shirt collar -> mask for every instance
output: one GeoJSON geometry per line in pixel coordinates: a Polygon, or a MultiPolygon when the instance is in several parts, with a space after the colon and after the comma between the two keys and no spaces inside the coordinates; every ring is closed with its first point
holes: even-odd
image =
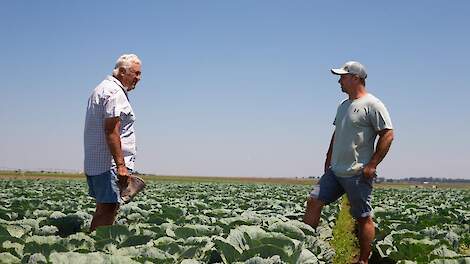
{"type": "Polygon", "coordinates": [[[106,79],[110,81],[112,81],[116,83],[124,92],[126,95],[127,97],[127,91],[126,89],[118,79],[113,76],[109,75],[106,79]]]}

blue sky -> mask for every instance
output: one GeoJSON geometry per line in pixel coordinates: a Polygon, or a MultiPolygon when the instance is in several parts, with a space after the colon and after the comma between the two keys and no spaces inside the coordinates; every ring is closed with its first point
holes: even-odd
{"type": "Polygon", "coordinates": [[[118,56],[130,52],[138,54],[143,62],[143,79],[130,96],[137,118],[136,125],[138,145],[137,169],[142,172],[178,175],[300,177],[321,175],[325,155],[333,128],[332,123],[337,106],[345,97],[329,68],[340,66],[347,60],[360,60],[368,69],[367,89],[384,102],[389,109],[395,128],[396,139],[389,154],[379,168],[379,175],[387,178],[416,177],[436,177],[469,178],[468,170],[470,142],[467,136],[470,124],[468,72],[470,68],[469,1],[333,1],[213,1],[1,1],[0,12],[2,98],[0,117],[2,128],[0,168],[81,170],[83,161],[83,127],[87,99],[92,89],[111,71],[118,56]]]}

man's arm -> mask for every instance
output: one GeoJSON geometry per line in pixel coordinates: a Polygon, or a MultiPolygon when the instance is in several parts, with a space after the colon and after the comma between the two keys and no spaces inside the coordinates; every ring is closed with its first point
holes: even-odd
{"type": "Polygon", "coordinates": [[[326,158],[324,167],[324,171],[326,174],[326,172],[331,165],[331,160],[333,147],[335,132],[334,132],[331,138],[328,150],[326,156],[326,158]]]}
{"type": "Polygon", "coordinates": [[[370,178],[375,177],[376,169],[378,165],[384,158],[388,152],[394,138],[394,134],[392,129],[385,129],[378,132],[379,138],[377,143],[376,150],[372,156],[370,161],[364,167],[363,172],[365,177],[370,178]]]}
{"type": "Polygon", "coordinates": [[[120,183],[124,184],[128,183],[127,182],[128,171],[124,159],[121,147],[120,133],[120,129],[121,123],[119,117],[114,117],[110,118],[105,118],[105,135],[107,144],[116,164],[118,177],[119,177],[120,183]]]}

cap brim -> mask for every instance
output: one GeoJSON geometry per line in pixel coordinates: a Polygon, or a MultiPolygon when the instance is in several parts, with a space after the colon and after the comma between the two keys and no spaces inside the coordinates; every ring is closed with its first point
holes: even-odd
{"type": "Polygon", "coordinates": [[[350,72],[348,72],[343,69],[331,69],[331,71],[333,74],[340,75],[348,74],[350,72]]]}

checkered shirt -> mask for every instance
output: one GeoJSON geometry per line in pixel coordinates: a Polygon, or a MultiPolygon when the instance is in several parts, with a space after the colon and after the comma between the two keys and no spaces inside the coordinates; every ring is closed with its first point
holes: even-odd
{"type": "Polygon", "coordinates": [[[120,81],[112,76],[107,76],[93,91],[88,101],[85,124],[84,135],[84,168],[85,174],[90,176],[102,174],[107,171],[115,165],[114,160],[109,150],[105,137],[104,126],[106,118],[120,117],[121,121],[120,137],[122,150],[126,166],[130,169],[134,170],[134,166],[136,150],[134,127],[135,115],[131,106],[124,88],[120,81]]]}

